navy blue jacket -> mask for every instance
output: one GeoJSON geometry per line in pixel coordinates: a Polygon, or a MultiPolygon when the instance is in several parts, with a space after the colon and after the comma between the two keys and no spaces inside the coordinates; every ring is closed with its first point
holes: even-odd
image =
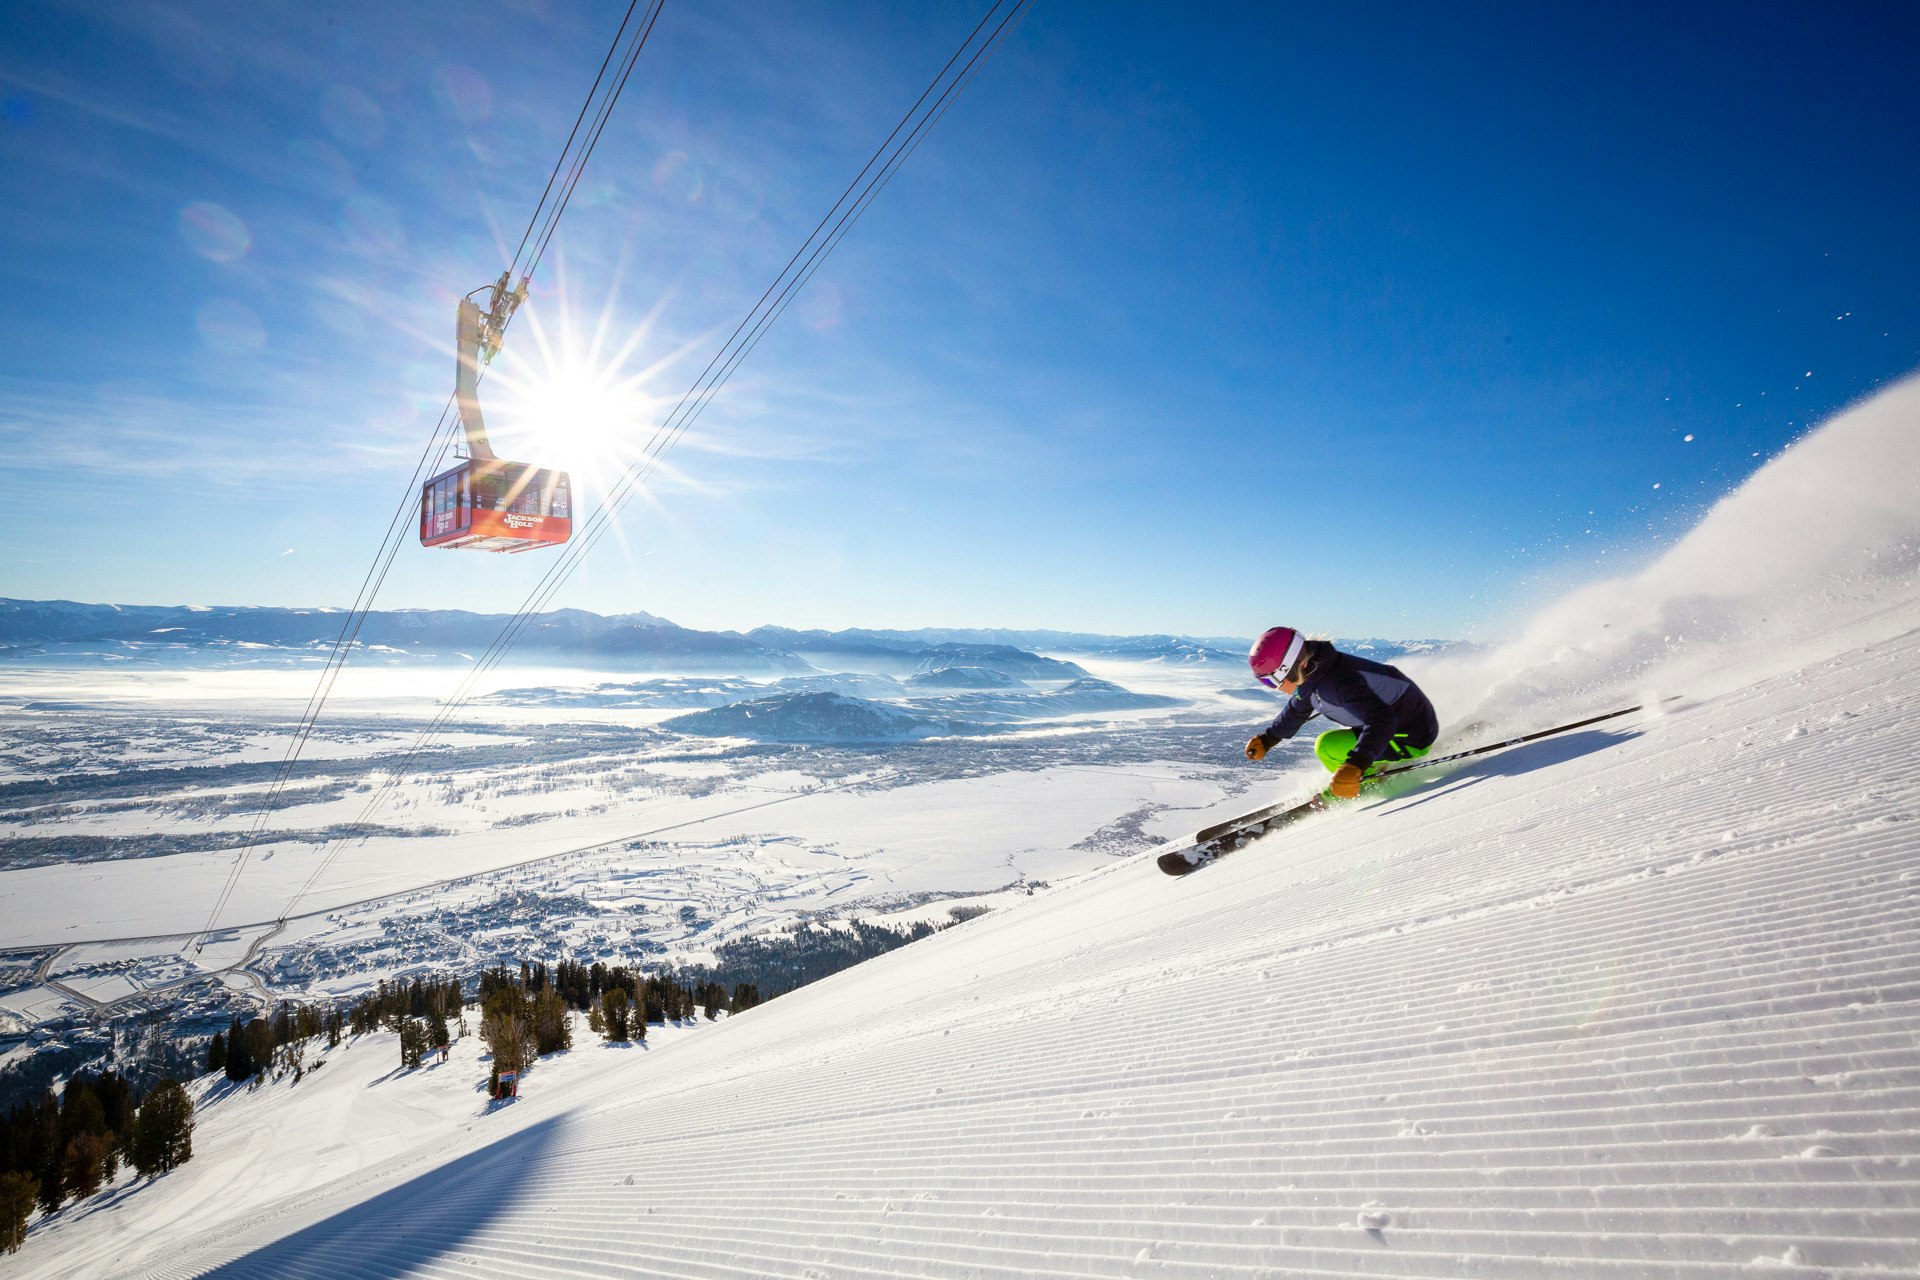
{"type": "Polygon", "coordinates": [[[1391,753],[1389,749],[1396,735],[1404,734],[1407,747],[1429,748],[1438,736],[1437,716],[1430,702],[1414,682],[1394,667],[1340,652],[1326,641],[1309,641],[1304,651],[1307,675],[1282,712],[1260,735],[1269,746],[1292,737],[1317,713],[1357,731],[1357,743],[1345,761],[1363,769],[1391,753]]]}

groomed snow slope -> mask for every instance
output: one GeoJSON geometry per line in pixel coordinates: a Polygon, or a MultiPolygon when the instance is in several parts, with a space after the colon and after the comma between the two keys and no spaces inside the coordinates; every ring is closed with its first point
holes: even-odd
{"type": "MultiPolygon", "coordinates": [[[[1920,706],[1920,596],[1913,575],[1920,497],[1911,459],[1881,474],[1908,514],[1834,609],[1769,645],[1748,626],[1675,652],[1701,682],[1684,689],[1647,635],[1709,599],[1724,620],[1767,602],[1671,582],[1671,557],[1635,581],[1666,599],[1588,613],[1630,620],[1623,643],[1551,618],[1522,642],[1536,713],[1516,730],[1595,710],[1612,685],[1686,695],[1665,710],[1511,751],[1284,830],[1187,880],[1167,880],[1143,857],[940,935],[675,1042],[588,1071],[541,1067],[520,1104],[488,1116],[463,1096],[444,1118],[416,1117],[413,1145],[296,1194],[234,1190],[139,1236],[59,1223],[17,1259],[32,1273],[188,1276],[912,1276],[1885,1277],[1920,1273],[1920,772],[1913,763],[1920,706]],[[1553,644],[1579,681],[1551,687],[1553,644]]],[[[1862,436],[1920,425],[1911,384],[1830,425],[1862,436]]],[[[1453,706],[1496,705],[1512,688],[1491,680],[1453,706]]],[[[165,1180],[138,1193],[157,1225],[172,1194],[165,1180]]],[[[1817,439],[1773,465],[1825,456],[1817,439]]],[[[1588,597],[1632,601],[1629,582],[1588,597]]]]}

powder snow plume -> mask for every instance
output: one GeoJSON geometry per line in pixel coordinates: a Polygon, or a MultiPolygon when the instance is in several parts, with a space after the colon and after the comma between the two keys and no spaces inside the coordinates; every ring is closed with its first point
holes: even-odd
{"type": "Polygon", "coordinates": [[[1911,377],[1841,412],[1768,463],[1651,566],[1636,575],[1585,586],[1535,616],[1516,640],[1488,654],[1435,663],[1419,672],[1449,723],[1482,720],[1506,730],[1550,724],[1547,713],[1572,713],[1680,693],[1699,696],[1753,683],[1832,655],[1833,636],[1845,627],[1852,646],[1877,614],[1885,617],[1889,635],[1903,630],[1902,607],[1920,596],[1920,376],[1911,377]]]}

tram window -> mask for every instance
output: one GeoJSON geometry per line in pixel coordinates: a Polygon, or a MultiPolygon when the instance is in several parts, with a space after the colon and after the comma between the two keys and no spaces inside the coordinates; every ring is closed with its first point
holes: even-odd
{"type": "Polygon", "coordinates": [[[506,487],[505,478],[497,474],[488,474],[474,477],[474,504],[476,508],[492,511],[502,510],[506,487]]]}
{"type": "Polygon", "coordinates": [[[465,527],[468,523],[460,501],[465,479],[463,475],[449,475],[434,482],[428,492],[428,514],[432,534],[436,536],[465,527]]]}

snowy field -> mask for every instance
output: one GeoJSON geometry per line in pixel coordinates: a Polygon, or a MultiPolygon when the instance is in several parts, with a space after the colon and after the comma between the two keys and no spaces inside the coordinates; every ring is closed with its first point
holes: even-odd
{"type": "MultiPolygon", "coordinates": [[[[470,1041],[451,1065],[405,1074],[383,1037],[357,1043],[304,1083],[206,1101],[192,1165],[147,1187],[113,1189],[38,1226],[14,1267],[29,1276],[1396,1277],[1885,1277],[1920,1274],[1920,775],[1912,766],[1920,644],[1920,389],[1908,383],[1845,415],[1768,467],[1644,574],[1587,589],[1550,610],[1502,652],[1422,670],[1445,706],[1526,729],[1644,699],[1674,698],[1653,712],[1403,780],[1397,789],[1294,825],[1183,881],[1161,877],[1145,852],[1103,852],[986,915],[740,1015],[633,1051],[589,1048],[538,1066],[519,1102],[490,1110],[470,1041]]],[[[996,796],[991,770],[914,784],[953,814],[1000,801],[1043,815],[1124,771],[1164,808],[1116,827],[1115,801],[1086,807],[1077,830],[1161,834],[1217,806],[1225,782],[1134,761],[1052,761],[996,796]]],[[[929,884],[951,870],[934,841],[902,856],[903,791],[848,789],[773,809],[795,848],[884,846],[891,874],[929,884]]],[[[997,850],[1037,871],[1072,829],[997,850]]],[[[981,847],[1015,829],[981,820],[981,847]]],[[[1275,789],[1305,780],[1290,762],[1275,789]]]]}
{"type": "Polygon", "coordinates": [[[925,902],[985,901],[1105,866],[1241,802],[1260,777],[1238,759],[1238,745],[1274,704],[1246,699],[1239,664],[1095,663],[1107,680],[1001,680],[989,689],[927,692],[887,676],[818,674],[792,687],[741,679],[653,678],[557,668],[506,671],[436,730],[437,697],[453,691],[460,672],[349,668],[282,790],[274,780],[316,676],[306,659],[294,669],[150,671],[35,663],[0,667],[0,698],[14,708],[0,724],[0,947],[19,959],[0,989],[0,1034],[150,1008],[215,1017],[233,992],[258,999],[347,995],[395,973],[564,956],[624,961],[705,960],[717,944],[813,916],[874,917],[925,902]],[[828,704],[812,738],[767,740],[678,731],[663,723],[696,710],[813,691],[818,684],[859,690],[888,700],[828,704]],[[954,730],[867,742],[831,718],[893,707],[954,730]]]}

